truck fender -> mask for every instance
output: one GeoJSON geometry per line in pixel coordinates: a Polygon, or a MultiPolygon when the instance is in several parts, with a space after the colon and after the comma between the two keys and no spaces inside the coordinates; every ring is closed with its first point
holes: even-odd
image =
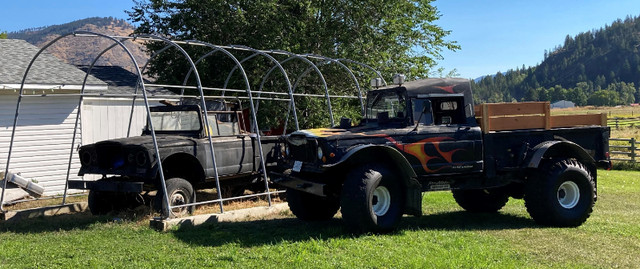
{"type": "Polygon", "coordinates": [[[338,167],[347,167],[372,162],[382,162],[391,165],[394,170],[399,173],[406,190],[405,213],[416,216],[422,215],[422,200],[421,186],[417,179],[417,175],[404,155],[394,148],[389,146],[379,145],[360,145],[350,149],[338,162],[323,166],[327,168],[338,167]]]}
{"type": "MultiPolygon", "coordinates": [[[[206,176],[204,169],[202,165],[198,159],[194,156],[190,154],[181,152],[179,153],[175,153],[168,156],[162,158],[162,162],[165,173],[165,181],[173,177],[179,177],[184,179],[188,181],[193,184],[204,181],[206,176]],[[166,171],[171,172],[167,174],[166,171]]],[[[157,171],[157,175],[159,178],[159,171],[157,171]]]]}
{"type": "Polygon", "coordinates": [[[545,157],[551,157],[574,158],[586,165],[594,177],[596,174],[596,168],[595,161],[581,146],[569,141],[547,141],[537,145],[532,151],[533,151],[525,161],[525,167],[532,168],[538,168],[545,157]]]}

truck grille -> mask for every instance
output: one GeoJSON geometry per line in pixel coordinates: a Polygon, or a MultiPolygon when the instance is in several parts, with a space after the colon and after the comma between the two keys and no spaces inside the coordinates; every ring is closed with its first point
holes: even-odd
{"type": "Polygon", "coordinates": [[[315,162],[317,157],[316,158],[317,143],[315,139],[307,139],[306,137],[296,136],[290,136],[288,143],[290,158],[294,160],[305,162],[315,162]]]}
{"type": "Polygon", "coordinates": [[[122,167],[125,163],[125,156],[124,151],[121,145],[109,144],[104,144],[96,147],[97,158],[98,166],[103,169],[116,169],[122,167]]]}

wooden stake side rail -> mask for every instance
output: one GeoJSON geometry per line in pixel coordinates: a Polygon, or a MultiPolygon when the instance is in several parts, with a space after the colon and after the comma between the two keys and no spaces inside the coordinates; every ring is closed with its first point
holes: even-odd
{"type": "Polygon", "coordinates": [[[474,107],[476,117],[484,133],[488,133],[491,131],[498,131],[524,129],[545,129],[582,126],[590,126],[594,125],[601,126],[607,126],[607,118],[606,113],[598,114],[564,115],[559,115],[551,116],[549,102],[523,102],[521,103],[498,103],[482,104],[474,107]]]}

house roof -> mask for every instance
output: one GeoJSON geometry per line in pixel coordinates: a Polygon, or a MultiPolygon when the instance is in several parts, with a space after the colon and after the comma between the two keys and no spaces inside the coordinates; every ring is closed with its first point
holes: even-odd
{"type": "MultiPolygon", "coordinates": [[[[135,88],[138,81],[138,76],[135,74],[119,66],[93,66],[90,74],[107,83],[108,87],[106,94],[132,94],[135,92],[135,88]]],[[[163,88],[145,87],[148,93],[152,95],[176,95],[172,92],[163,88]]],[[[89,66],[84,65],[82,66],[77,67],[84,72],[88,72],[89,66]]],[[[146,79],[144,83],[150,83],[146,79]]]]}
{"type": "MultiPolygon", "coordinates": [[[[34,89],[64,89],[79,90],[85,78],[85,73],[74,66],[66,63],[49,53],[45,51],[36,59],[32,66],[25,82],[25,88],[34,89]]],[[[20,88],[24,74],[29,64],[33,58],[41,49],[23,40],[11,39],[0,39],[0,89],[7,88],[20,88]]],[[[87,79],[87,90],[99,90],[106,88],[106,83],[90,75],[87,79]]]]}

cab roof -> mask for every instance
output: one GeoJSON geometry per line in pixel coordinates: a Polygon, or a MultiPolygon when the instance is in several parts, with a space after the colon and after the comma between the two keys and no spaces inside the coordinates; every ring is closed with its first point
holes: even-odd
{"type": "Polygon", "coordinates": [[[396,88],[402,88],[406,89],[407,95],[410,97],[415,97],[434,94],[470,94],[471,92],[469,79],[461,78],[429,78],[406,82],[400,86],[396,85],[391,85],[378,89],[381,90],[396,88]]]}
{"type": "Polygon", "coordinates": [[[441,96],[444,95],[460,95],[464,96],[465,105],[469,104],[473,105],[473,100],[470,83],[469,79],[461,78],[429,78],[406,82],[400,86],[396,85],[391,85],[375,90],[371,90],[371,92],[395,89],[405,91],[409,98],[422,98],[437,95],[441,96]]]}

